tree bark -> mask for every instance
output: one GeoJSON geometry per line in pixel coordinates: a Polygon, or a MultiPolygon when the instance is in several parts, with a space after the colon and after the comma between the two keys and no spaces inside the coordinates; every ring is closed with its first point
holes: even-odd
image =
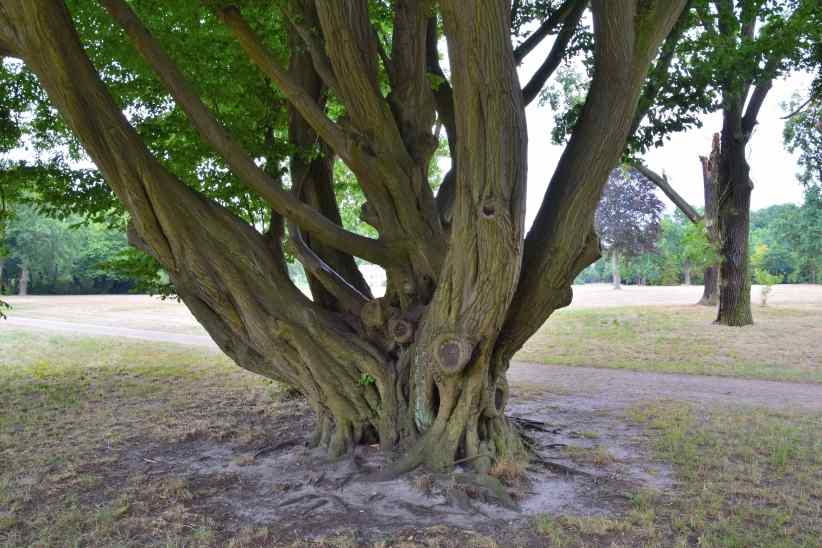
{"type": "Polygon", "coordinates": [[[745,157],[745,146],[748,140],[742,128],[741,102],[726,99],[726,104],[723,114],[723,127],[721,135],[720,154],[717,178],[717,223],[721,261],[719,269],[719,305],[716,323],[731,326],[744,326],[753,324],[751,305],[751,282],[748,247],[750,218],[750,198],[753,185],[749,175],[750,168],[745,157]]]}
{"type": "MultiPolygon", "coordinates": [[[[592,217],[607,175],[623,151],[642,82],[658,46],[679,15],[685,1],[593,1],[597,73],[578,128],[555,174],[534,228],[524,240],[527,132],[523,99],[510,40],[510,14],[506,2],[440,0],[452,71],[454,172],[447,234],[426,176],[435,143],[431,131],[435,103],[426,69],[431,12],[429,2],[395,1],[391,56],[381,53],[368,17],[368,1],[316,2],[316,21],[308,11],[290,19],[306,42],[308,57],[294,56],[287,71],[232,5],[220,9],[220,16],[252,60],[279,88],[293,106],[289,130],[296,145],[318,142],[340,156],[357,176],[381,235],[377,241],[342,230],[332,195],[328,158],[292,157],[293,194],[281,189],[271,174],[264,172],[220,124],[178,68],[123,0],[101,0],[169,91],[201,137],[239,177],[289,223],[289,231],[302,245],[296,254],[311,276],[316,299],[308,300],[294,285],[283,268],[280,238],[266,236],[212,200],[186,186],[157,160],[126,120],[84,52],[63,2],[42,0],[4,0],[0,23],[14,27],[8,46],[18,52],[131,215],[129,242],[155,257],[169,273],[181,298],[223,351],[245,369],[287,383],[304,394],[318,417],[314,442],[336,457],[365,441],[402,454],[392,472],[423,465],[442,470],[465,458],[480,472],[522,447],[504,412],[509,393],[505,373],[512,354],[554,309],[569,304],[573,277],[600,254],[592,217]],[[386,265],[390,285],[386,297],[373,299],[354,266],[354,255],[386,265]],[[346,109],[346,121],[331,121],[322,102],[321,84],[330,88],[346,109]],[[387,69],[390,91],[386,98],[378,72],[378,57],[387,69]],[[313,42],[321,35],[324,49],[313,42]]],[[[290,4],[310,11],[312,2],[290,4]]]]}
{"type": "Polygon", "coordinates": [[[21,296],[26,296],[28,293],[28,284],[30,280],[30,273],[28,263],[24,261],[21,265],[21,269],[19,278],[18,289],[18,294],[21,296]]]}
{"type": "Polygon", "coordinates": [[[719,270],[718,266],[710,266],[704,269],[703,276],[704,281],[703,290],[703,294],[698,304],[708,306],[716,306],[719,301],[719,286],[718,282],[719,270]]]}
{"type": "Polygon", "coordinates": [[[689,286],[691,285],[691,265],[686,263],[683,268],[684,276],[684,285],[689,286]]]}
{"type": "Polygon", "coordinates": [[[619,256],[618,252],[614,250],[610,253],[611,257],[612,273],[612,283],[613,289],[617,290],[621,289],[621,281],[619,261],[619,256]]]}
{"type": "MultiPolygon", "coordinates": [[[[709,156],[700,156],[703,176],[704,204],[704,224],[709,244],[718,250],[719,246],[718,221],[718,196],[717,191],[718,171],[721,148],[720,141],[720,134],[714,133],[712,140],[712,148],[709,156]]],[[[719,265],[710,265],[705,268],[703,276],[704,281],[703,294],[698,304],[706,306],[716,306],[719,302],[719,265]]]]}

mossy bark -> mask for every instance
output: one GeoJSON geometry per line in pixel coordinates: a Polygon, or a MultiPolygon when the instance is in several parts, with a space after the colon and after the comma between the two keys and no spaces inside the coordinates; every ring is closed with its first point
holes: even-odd
{"type": "Polygon", "coordinates": [[[291,161],[293,190],[283,190],[274,171],[261,168],[214,116],[179,69],[124,0],[100,0],[157,75],[203,140],[250,189],[272,206],[272,230],[266,235],[213,200],[191,189],[157,160],[128,121],[84,52],[64,4],[45,0],[6,0],[0,13],[0,51],[10,50],[23,59],[130,214],[129,241],[159,261],[168,272],[181,298],[223,351],[243,368],[299,389],[317,414],[316,444],[338,457],[359,443],[379,443],[385,451],[400,453],[395,471],[421,465],[444,470],[461,460],[486,471],[494,460],[521,450],[519,439],[504,414],[509,392],[505,374],[512,356],[554,310],[570,304],[574,277],[600,255],[592,218],[607,176],[623,151],[643,81],[658,46],[679,15],[685,2],[592,1],[597,52],[594,81],[574,135],[561,159],[532,230],[524,239],[527,134],[524,103],[511,44],[509,6],[504,2],[442,0],[436,5],[443,18],[453,75],[433,95],[429,73],[438,40],[429,2],[402,0],[395,3],[391,55],[381,50],[370,23],[368,1],[287,3],[305,11],[287,16],[306,46],[285,68],[236,7],[219,2],[218,15],[254,64],[278,87],[291,106],[289,134],[296,147],[322,142],[321,156],[295,154],[291,161]],[[367,219],[381,234],[373,240],[341,228],[329,167],[332,153],[338,155],[354,173],[367,199],[367,219]],[[438,204],[427,177],[436,142],[431,132],[435,109],[447,127],[455,165],[449,175],[447,205],[438,204]],[[281,241],[284,224],[310,279],[313,298],[305,297],[288,276],[281,241]],[[354,263],[354,256],[382,265],[389,274],[386,295],[374,300],[354,263]],[[323,109],[324,88],[332,89],[346,110],[345,120],[332,120],[323,109]],[[386,69],[392,93],[383,95],[379,65],[386,69]]]}

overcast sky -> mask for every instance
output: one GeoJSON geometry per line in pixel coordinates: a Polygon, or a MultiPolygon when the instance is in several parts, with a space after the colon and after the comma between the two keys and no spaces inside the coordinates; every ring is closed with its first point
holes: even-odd
{"type": "MultiPolygon", "coordinates": [[[[789,101],[795,91],[803,97],[807,96],[811,76],[804,74],[796,74],[787,79],[775,82],[759,115],[759,121],[747,149],[754,189],[751,200],[752,209],[758,209],[772,205],[790,202],[801,203],[803,198],[802,188],[796,177],[797,167],[796,157],[785,150],[782,138],[784,112],[780,104],[789,101]]],[[[663,147],[651,151],[644,157],[647,165],[659,173],[665,172],[674,188],[696,208],[704,204],[701,167],[698,156],[710,154],[712,134],[721,130],[721,113],[703,117],[703,127],[675,135],[663,147]]],[[[527,222],[529,226],[537,212],[547,185],[564,147],[553,145],[550,137],[554,114],[548,106],[539,106],[537,98],[528,108],[529,156],[527,222]]],[[[545,57],[545,44],[540,51],[534,51],[527,58],[520,71],[522,85],[545,57]]],[[[675,206],[659,191],[660,197],[672,212],[675,206]]]]}

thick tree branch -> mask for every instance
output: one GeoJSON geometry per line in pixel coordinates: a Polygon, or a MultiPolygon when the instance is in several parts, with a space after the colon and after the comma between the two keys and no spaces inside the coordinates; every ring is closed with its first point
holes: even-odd
{"type": "Polygon", "coordinates": [[[571,11],[564,20],[563,25],[555,40],[551,50],[543,63],[537,70],[523,89],[523,97],[526,105],[530,104],[540,93],[545,83],[556,69],[561,61],[578,25],[584,11],[587,6],[587,0],[578,0],[573,6],[571,11]]]}
{"type": "Polygon", "coordinates": [[[578,4],[583,4],[583,10],[589,0],[567,0],[562,4],[537,28],[527,39],[514,49],[514,54],[515,62],[518,64],[548,36],[552,34],[561,23],[575,10],[578,4]]]}
{"type": "Polygon", "coordinates": [[[354,126],[367,135],[372,144],[387,140],[391,143],[391,134],[396,135],[398,129],[393,121],[379,87],[378,76],[378,52],[377,41],[369,17],[367,0],[349,0],[345,2],[315,2],[320,24],[325,40],[326,52],[337,76],[338,86],[337,91],[345,106],[354,126]]]}
{"type": "MultiPolygon", "coordinates": [[[[239,9],[233,6],[228,6],[218,11],[219,16],[232,32],[240,45],[259,69],[268,76],[328,145],[348,163],[356,165],[361,152],[339,126],[332,121],[309,94],[290,77],[286,69],[279,64],[274,55],[262,42],[255,32],[243,18],[239,9]]],[[[122,0],[104,0],[108,2],[122,3],[122,0]]]]}
{"type": "Polygon", "coordinates": [[[315,33],[320,31],[315,10],[311,1],[305,2],[300,0],[293,2],[299,6],[299,14],[295,13],[295,9],[287,2],[281,4],[284,13],[304,43],[312,59],[315,69],[327,87],[331,89],[337,89],[337,81],[330,60],[326,54],[323,45],[315,33]]]}
{"type": "Polygon", "coordinates": [[[697,223],[703,218],[685,199],[674,190],[669,183],[666,176],[661,176],[657,173],[641,163],[635,163],[632,167],[642,174],[646,178],[653,183],[664,192],[667,197],[682,211],[691,222],[697,223]]]}
{"type": "Polygon", "coordinates": [[[653,2],[593,0],[592,4],[595,38],[595,73],[583,111],[549,185],[534,223],[526,238],[521,277],[503,329],[497,351],[500,356],[510,358],[556,308],[570,301],[570,285],[584,261],[596,254],[587,251],[596,247],[588,242],[595,210],[608,175],[616,164],[624,149],[643,82],[659,45],[680,16],[686,0],[657,0],[653,2]]]}
{"type": "Polygon", "coordinates": [[[438,143],[430,131],[434,121],[434,100],[431,83],[427,76],[427,36],[430,7],[427,1],[413,0],[398,0],[395,4],[394,23],[391,56],[392,63],[388,69],[391,75],[391,91],[388,98],[406,147],[419,162],[427,165],[438,143]]]}
{"type": "MultiPolygon", "coordinates": [[[[317,238],[330,245],[379,264],[391,264],[391,254],[382,242],[357,235],[342,228],[297,199],[293,195],[278,188],[276,183],[228,133],[204,104],[184,76],[123,0],[102,0],[103,4],[113,17],[124,27],[136,48],[170,90],[175,99],[203,138],[211,146],[224,158],[235,174],[272,205],[278,213],[292,220],[317,238]]],[[[311,103],[318,112],[320,108],[302,91],[303,103],[311,103]]]]}
{"type": "Polygon", "coordinates": [[[758,115],[768,94],[772,87],[772,79],[768,78],[756,84],[747,105],[745,112],[742,118],[742,130],[744,135],[750,135],[757,123],[758,115]]]}

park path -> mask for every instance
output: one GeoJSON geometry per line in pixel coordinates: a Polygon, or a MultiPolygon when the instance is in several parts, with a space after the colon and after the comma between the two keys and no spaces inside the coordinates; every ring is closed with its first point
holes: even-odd
{"type": "MultiPolygon", "coordinates": [[[[523,362],[513,362],[509,371],[509,378],[515,390],[544,390],[559,403],[605,411],[627,408],[638,403],[657,400],[677,400],[708,404],[727,404],[760,406],[776,409],[790,409],[822,411],[822,384],[811,384],[692,375],[640,372],[582,367],[553,366],[523,362]]],[[[117,327],[14,316],[0,322],[0,336],[3,336],[3,325],[23,328],[81,335],[106,336],[177,344],[216,349],[215,343],[208,336],[177,334],[159,331],[117,327]]]]}

